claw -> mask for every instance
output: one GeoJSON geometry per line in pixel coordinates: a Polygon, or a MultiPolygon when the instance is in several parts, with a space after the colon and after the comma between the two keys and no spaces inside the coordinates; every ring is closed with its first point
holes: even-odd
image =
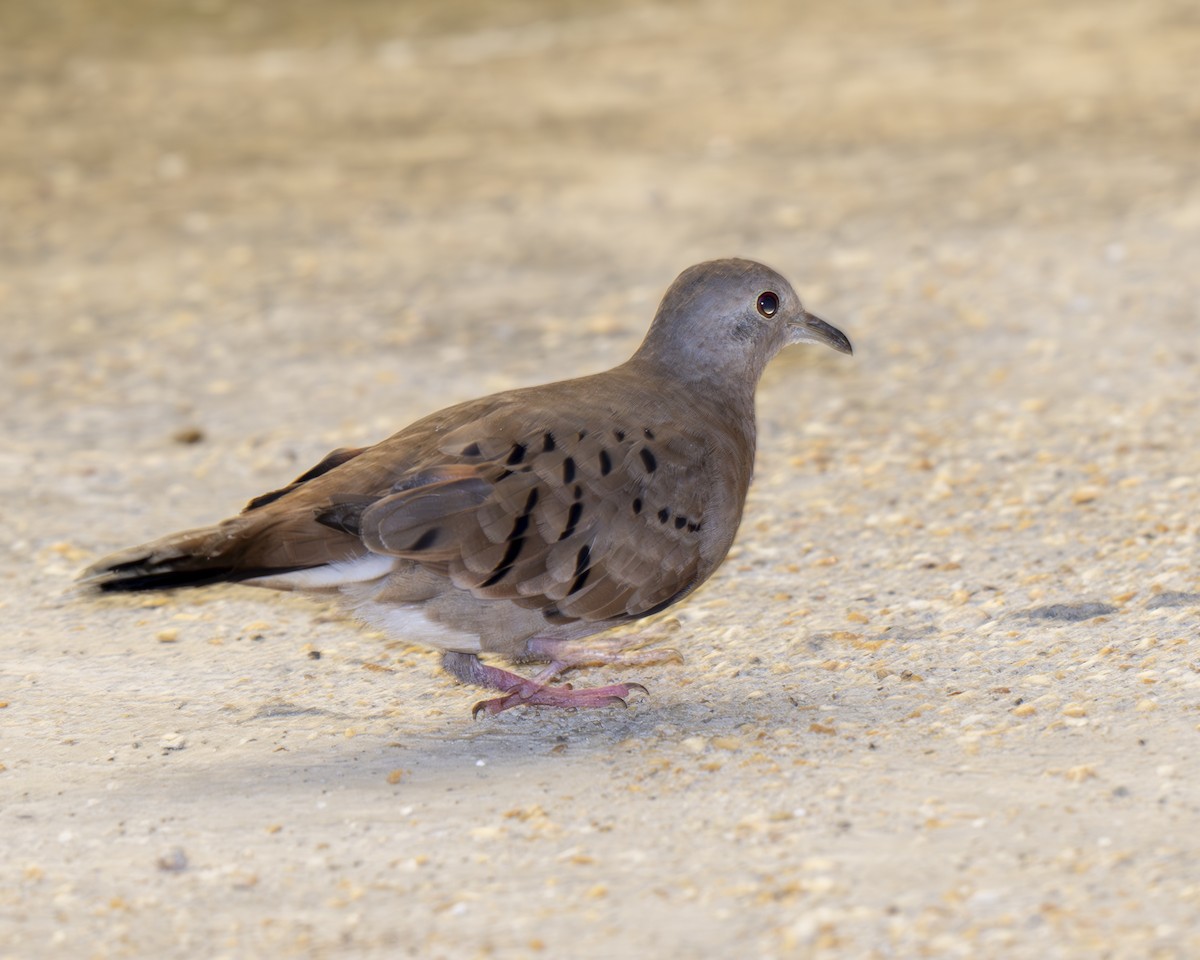
{"type": "MultiPolygon", "coordinates": [[[[605,687],[576,689],[569,682],[551,686],[551,682],[566,669],[574,669],[581,662],[575,658],[564,660],[553,659],[543,671],[533,678],[528,678],[481,663],[476,655],[448,652],[443,657],[443,664],[450,673],[464,682],[490,687],[500,692],[501,696],[476,702],[471,709],[472,718],[477,720],[482,712],[493,715],[518,706],[537,706],[573,709],[589,709],[618,706],[628,708],[627,697],[635,692],[648,696],[650,691],[643,685],[635,682],[613,684],[605,687]]],[[[620,650],[612,651],[617,655],[601,662],[613,662],[629,665],[646,662],[662,663],[663,659],[683,661],[677,650],[655,651],[653,659],[619,654],[620,650]]]]}
{"type": "Polygon", "coordinates": [[[626,698],[632,691],[648,695],[648,688],[638,683],[625,683],[603,688],[588,688],[575,690],[566,685],[537,687],[527,684],[509,691],[502,696],[477,702],[472,708],[472,717],[477,719],[482,712],[494,715],[517,706],[537,706],[573,709],[589,709],[620,706],[628,709],[626,698]]]}

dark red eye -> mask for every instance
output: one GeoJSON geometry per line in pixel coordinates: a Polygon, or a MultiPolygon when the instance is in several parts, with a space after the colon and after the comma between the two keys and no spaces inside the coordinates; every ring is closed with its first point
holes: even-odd
{"type": "Polygon", "coordinates": [[[773,292],[768,291],[759,295],[757,302],[757,311],[765,318],[772,318],[778,310],[779,302],[778,296],[773,292]]]}

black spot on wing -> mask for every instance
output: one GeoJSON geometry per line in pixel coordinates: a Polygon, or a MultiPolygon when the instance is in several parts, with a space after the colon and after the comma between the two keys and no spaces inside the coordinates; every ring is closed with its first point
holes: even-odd
{"type": "Polygon", "coordinates": [[[513,527],[508,537],[509,543],[505,553],[486,581],[481,584],[482,587],[490,587],[502,580],[512,569],[524,546],[526,539],[524,535],[529,526],[531,515],[538,501],[538,490],[535,486],[529,493],[523,511],[514,521],[513,527]]]}
{"type": "Polygon", "coordinates": [[[559,537],[559,541],[565,540],[573,534],[584,511],[584,504],[580,501],[575,501],[569,509],[566,525],[559,537]]]}
{"type": "Polygon", "coordinates": [[[512,530],[506,539],[510,541],[524,536],[529,526],[530,521],[530,517],[528,513],[524,513],[515,520],[512,530]]]}
{"type": "Polygon", "coordinates": [[[412,551],[421,551],[427,549],[435,544],[440,534],[440,528],[434,527],[424,532],[413,544],[409,549],[412,551]]]}
{"type": "Polygon", "coordinates": [[[590,567],[582,571],[573,581],[568,593],[569,596],[581,590],[588,580],[590,573],[590,567]]]}
{"type": "Polygon", "coordinates": [[[496,584],[510,572],[518,557],[524,545],[524,538],[519,538],[510,542],[508,547],[502,559],[487,580],[482,583],[482,587],[490,587],[496,584]]]}
{"type": "Polygon", "coordinates": [[[568,596],[580,591],[588,580],[590,573],[590,545],[586,544],[578,550],[573,582],[568,591],[568,596]]]}

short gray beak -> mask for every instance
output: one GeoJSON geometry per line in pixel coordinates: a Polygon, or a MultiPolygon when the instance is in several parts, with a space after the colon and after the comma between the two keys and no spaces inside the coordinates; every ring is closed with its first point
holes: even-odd
{"type": "Polygon", "coordinates": [[[842,353],[852,354],[853,350],[850,340],[840,330],[816,316],[806,312],[804,321],[789,324],[790,336],[790,344],[809,342],[824,344],[842,353]]]}

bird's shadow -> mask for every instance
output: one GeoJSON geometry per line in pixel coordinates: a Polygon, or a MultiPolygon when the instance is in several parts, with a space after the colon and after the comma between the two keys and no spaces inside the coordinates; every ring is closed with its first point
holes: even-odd
{"type": "Polygon", "coordinates": [[[471,717],[469,688],[434,691],[439,712],[432,716],[425,713],[350,716],[299,702],[274,701],[247,712],[233,722],[245,734],[224,758],[209,757],[200,768],[181,762],[170,775],[156,771],[155,783],[161,785],[165,775],[174,780],[174,789],[196,798],[215,793],[285,798],[303,790],[316,795],[335,792],[344,797],[348,791],[362,796],[425,797],[459,789],[478,790],[497,778],[519,777],[532,784],[553,785],[568,767],[593,766],[598,779],[666,734],[671,740],[723,728],[738,721],[736,704],[679,699],[640,697],[626,709],[564,710],[549,708],[518,708],[497,716],[471,717]],[[367,729],[351,736],[355,722],[367,729]],[[380,733],[381,720],[387,723],[386,733],[380,733]]]}

